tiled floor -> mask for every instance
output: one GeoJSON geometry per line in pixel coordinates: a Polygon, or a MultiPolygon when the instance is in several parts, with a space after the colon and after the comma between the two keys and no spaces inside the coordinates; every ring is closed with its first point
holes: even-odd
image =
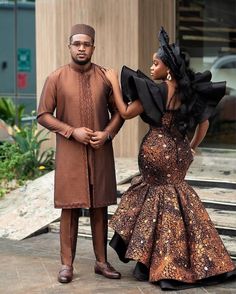
{"type": "MultiPolygon", "coordinates": [[[[75,268],[75,273],[73,282],[69,284],[61,284],[57,282],[57,273],[60,265],[59,254],[59,234],[48,233],[20,241],[16,241],[4,239],[0,239],[0,258],[1,262],[0,273],[0,293],[5,294],[79,294],[88,294],[92,293],[101,294],[152,294],[163,293],[158,286],[145,282],[136,281],[132,276],[133,262],[126,264],[121,263],[111,248],[108,248],[108,254],[111,264],[122,273],[122,280],[110,280],[93,273],[94,258],[91,239],[78,238],[77,256],[74,264],[75,268]]],[[[221,294],[231,294],[236,293],[236,280],[225,283],[208,287],[191,289],[178,291],[165,291],[164,293],[204,294],[208,293],[221,294]]]]}

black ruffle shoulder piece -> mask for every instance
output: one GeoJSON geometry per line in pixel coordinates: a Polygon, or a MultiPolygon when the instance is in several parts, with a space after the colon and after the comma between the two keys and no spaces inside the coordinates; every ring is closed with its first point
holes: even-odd
{"type": "MultiPolygon", "coordinates": [[[[129,103],[139,98],[144,108],[144,112],[140,115],[143,121],[154,126],[161,126],[161,119],[166,109],[167,88],[165,83],[157,84],[143,73],[139,70],[135,71],[124,65],[121,72],[121,85],[124,102],[129,103]]],[[[179,112],[179,129],[182,134],[185,134],[188,129],[194,127],[205,120],[210,118],[215,109],[215,108],[225,94],[226,88],[226,82],[211,82],[212,75],[210,71],[206,71],[202,73],[195,73],[191,81],[192,95],[185,104],[182,105],[179,112]]]]}
{"type": "Polygon", "coordinates": [[[210,71],[206,71],[202,73],[196,73],[193,80],[191,82],[191,86],[194,94],[192,98],[190,110],[193,115],[195,119],[195,123],[199,123],[205,120],[210,118],[214,111],[217,105],[225,94],[226,90],[226,81],[218,82],[211,82],[212,75],[210,71]]]}
{"type": "Polygon", "coordinates": [[[121,72],[121,85],[123,97],[124,101],[127,103],[131,102],[137,99],[139,99],[143,105],[144,111],[140,116],[144,122],[154,126],[161,126],[161,118],[165,110],[165,105],[166,89],[165,85],[158,85],[139,70],[135,71],[131,69],[124,65],[121,72]]]}

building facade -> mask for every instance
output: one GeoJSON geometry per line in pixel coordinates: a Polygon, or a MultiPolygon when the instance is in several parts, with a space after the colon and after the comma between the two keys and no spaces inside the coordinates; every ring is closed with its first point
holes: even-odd
{"type": "Polygon", "coordinates": [[[0,97],[12,97],[16,104],[24,104],[26,108],[26,112],[30,113],[34,109],[36,108],[36,65],[35,42],[35,3],[31,1],[6,1],[0,0],[0,97]]]}
{"type": "MultiPolygon", "coordinates": [[[[171,41],[178,41],[180,46],[189,58],[189,65],[196,71],[203,71],[209,68],[212,72],[214,81],[227,80],[227,93],[211,119],[209,133],[201,146],[217,148],[236,148],[236,142],[236,17],[236,1],[232,0],[223,1],[217,0],[124,0],[37,0],[29,5],[35,5],[35,33],[34,28],[34,20],[31,27],[24,16],[21,20],[29,31],[20,23],[18,27],[18,37],[23,31],[25,39],[30,40],[36,52],[36,70],[33,82],[28,76],[28,84],[33,90],[37,83],[36,97],[38,101],[46,77],[49,73],[70,60],[69,52],[67,47],[69,34],[71,26],[76,23],[86,23],[94,26],[96,33],[96,49],[94,54],[93,61],[104,66],[113,67],[120,71],[124,64],[134,69],[140,69],[148,75],[153,53],[158,49],[157,33],[161,25],[168,31],[171,41]],[[32,41],[31,34],[36,37],[32,41]]],[[[114,141],[115,151],[116,156],[137,156],[141,139],[148,128],[138,117],[126,122],[124,126],[114,141]]],[[[0,52],[1,74],[0,89],[0,96],[5,92],[3,85],[6,86],[5,77],[12,77],[12,72],[4,75],[6,63],[3,56],[9,49],[1,42],[4,32],[0,29],[0,52]]],[[[22,84],[16,84],[18,95],[24,90],[18,87],[25,84],[25,76],[31,74],[27,71],[20,71],[18,64],[12,78],[22,84]]],[[[27,66],[28,51],[21,50],[29,48],[25,40],[21,45],[17,46],[17,65],[20,61],[20,53],[22,56],[22,69],[27,66]]],[[[3,7],[2,2],[9,2],[22,4],[28,1],[17,1],[0,1],[0,14],[3,7]]],[[[31,57],[31,73],[34,74],[33,60],[35,57],[32,48],[31,57]]],[[[52,134],[51,145],[54,140],[52,134]]]]}

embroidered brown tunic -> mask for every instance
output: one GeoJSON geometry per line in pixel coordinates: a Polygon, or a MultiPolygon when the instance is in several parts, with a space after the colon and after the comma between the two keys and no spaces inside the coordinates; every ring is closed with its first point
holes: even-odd
{"type": "Polygon", "coordinates": [[[112,143],[110,142],[105,143],[101,148],[96,150],[88,145],[81,144],[71,137],[74,128],[83,127],[87,127],[95,131],[107,130],[113,138],[123,123],[115,107],[111,87],[108,81],[98,65],[92,64],[90,68],[85,72],[79,71],[74,64],[68,64],[58,69],[48,76],[41,95],[38,111],[38,122],[51,131],[56,132],[56,157],[55,180],[55,208],[61,208],[102,207],[116,203],[116,184],[112,143]],[[53,114],[56,108],[56,118],[53,114]]]}

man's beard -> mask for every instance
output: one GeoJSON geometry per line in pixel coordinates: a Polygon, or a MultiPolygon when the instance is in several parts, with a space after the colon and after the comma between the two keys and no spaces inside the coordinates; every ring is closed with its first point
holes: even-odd
{"type": "Polygon", "coordinates": [[[72,58],[73,60],[76,64],[81,65],[85,65],[91,61],[91,58],[88,58],[84,60],[79,60],[73,57],[72,58]]]}

